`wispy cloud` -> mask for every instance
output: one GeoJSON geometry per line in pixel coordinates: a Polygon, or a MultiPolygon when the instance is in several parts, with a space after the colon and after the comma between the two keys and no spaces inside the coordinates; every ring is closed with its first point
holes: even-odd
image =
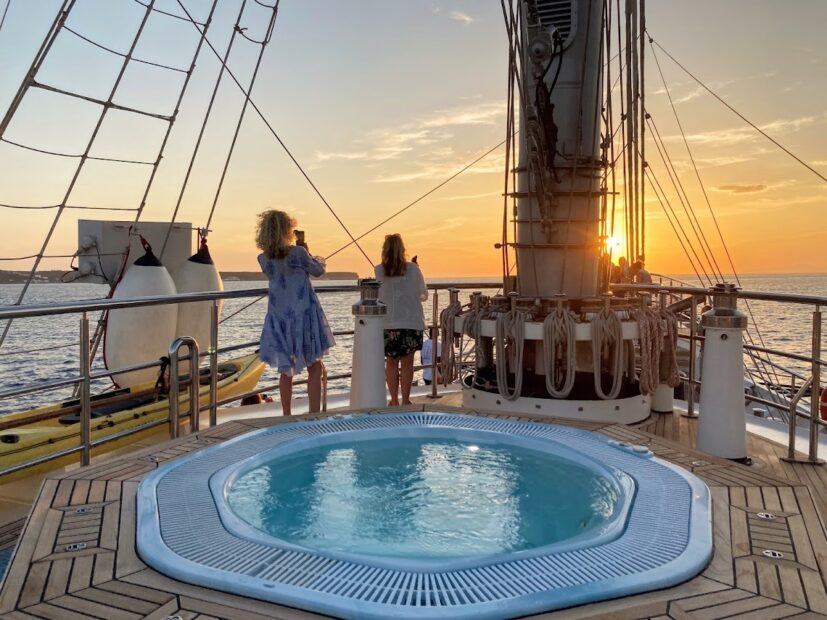
{"type": "Polygon", "coordinates": [[[464,195],[460,195],[448,196],[441,199],[447,201],[455,201],[474,200],[496,196],[502,195],[498,190],[493,192],[482,193],[476,194],[464,195]]]}
{"type": "Polygon", "coordinates": [[[752,194],[763,193],[789,187],[795,185],[797,181],[792,179],[778,181],[773,183],[749,184],[728,184],[712,187],[713,191],[732,194],[752,194]]]}
{"type": "Polygon", "coordinates": [[[715,191],[734,194],[747,194],[760,193],[767,190],[768,186],[764,184],[742,185],[732,184],[734,185],[724,185],[711,188],[715,191]]]}
{"type": "MultiPolygon", "coordinates": [[[[719,146],[741,144],[757,140],[761,137],[755,130],[749,127],[736,127],[686,135],[689,142],[712,146],[719,146]]],[[[794,132],[810,125],[824,122],[827,118],[827,114],[800,117],[792,119],[778,119],[760,126],[760,129],[771,135],[779,135],[794,132]]],[[[678,141],[682,140],[681,136],[669,136],[664,139],[671,141],[678,141]]]]}
{"type": "MultiPolygon", "coordinates": [[[[368,132],[365,137],[357,141],[352,149],[329,151],[320,151],[315,154],[315,163],[328,163],[333,161],[354,162],[365,162],[373,166],[387,164],[372,180],[377,183],[401,183],[448,176],[467,163],[473,154],[457,153],[449,142],[454,136],[454,132],[464,128],[476,128],[501,124],[506,113],[503,102],[478,100],[458,106],[439,110],[397,127],[385,127],[368,132]],[[404,161],[406,169],[401,171],[389,164],[404,161]]],[[[474,167],[470,173],[481,174],[502,171],[503,162],[492,156],[474,167]]]]}
{"type": "Polygon", "coordinates": [[[457,10],[449,12],[448,17],[453,20],[458,21],[466,25],[474,22],[475,18],[464,12],[457,10]]]}
{"type": "MultiPolygon", "coordinates": [[[[674,82],[670,87],[670,91],[673,101],[676,105],[686,103],[701,97],[706,92],[704,88],[691,81],[685,82],[674,82]]],[[[754,80],[763,80],[771,78],[777,75],[777,72],[772,71],[737,77],[730,79],[716,81],[709,83],[710,88],[717,91],[737,83],[754,80]]],[[[666,95],[666,88],[660,87],[653,92],[654,95],[666,95]]]]}

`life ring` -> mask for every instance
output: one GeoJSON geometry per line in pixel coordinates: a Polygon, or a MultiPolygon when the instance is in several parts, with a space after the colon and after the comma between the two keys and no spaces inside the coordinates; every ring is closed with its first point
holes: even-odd
{"type": "Polygon", "coordinates": [[[827,386],[821,391],[820,402],[820,413],[822,420],[827,420],[827,386]]]}

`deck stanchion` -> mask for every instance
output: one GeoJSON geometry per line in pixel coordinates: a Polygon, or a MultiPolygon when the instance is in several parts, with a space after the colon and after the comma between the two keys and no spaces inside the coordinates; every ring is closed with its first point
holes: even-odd
{"type": "Polygon", "coordinates": [[[814,464],[819,463],[818,453],[820,407],[821,384],[820,375],[822,316],[820,306],[816,305],[812,318],[812,359],[811,366],[812,380],[810,404],[809,449],[809,462],[814,464]]]}
{"type": "Polygon", "coordinates": [[[171,345],[168,352],[170,377],[169,398],[170,438],[175,440],[179,435],[180,411],[180,382],[179,377],[180,367],[179,352],[181,347],[187,346],[189,350],[190,368],[189,400],[190,432],[197,432],[200,420],[199,391],[199,348],[196,340],[191,337],[185,336],[177,338],[171,345]]]}
{"type": "Polygon", "coordinates": [[[81,465],[86,466],[90,464],[91,456],[91,412],[90,339],[89,321],[87,313],[83,312],[80,322],[80,368],[81,374],[80,395],[80,438],[82,447],[81,452],[81,465]]]}
{"type": "Polygon", "coordinates": [[[432,315],[431,338],[432,342],[431,367],[432,374],[431,389],[431,394],[428,396],[433,399],[439,398],[438,391],[438,353],[440,349],[438,345],[439,327],[439,298],[438,291],[434,289],[432,304],[432,315]]]}
{"type": "Polygon", "coordinates": [[[751,463],[747,453],[747,433],[744,412],[744,356],[743,333],[748,327],[748,319],[737,307],[737,287],[729,282],[714,285],[710,292],[713,298],[713,307],[702,315],[702,323],[704,330],[704,353],[702,369],[702,387],[700,395],[701,413],[697,429],[697,446],[700,451],[747,464],[751,463]]]}
{"type": "Polygon", "coordinates": [[[350,401],[351,408],[379,408],[386,406],[385,370],[383,337],[383,326],[387,308],[378,298],[380,283],[374,279],[365,279],[360,281],[360,299],[352,308],[355,323],[350,401]]]}
{"type": "Polygon", "coordinates": [[[697,321],[697,298],[693,295],[691,298],[690,315],[689,336],[689,347],[690,351],[689,360],[689,375],[687,395],[687,411],[685,416],[691,418],[695,418],[699,416],[695,411],[695,393],[696,371],[696,343],[697,321]]]}
{"type": "Polygon", "coordinates": [[[217,394],[218,372],[218,358],[219,316],[219,308],[217,300],[213,300],[211,307],[210,324],[209,366],[210,375],[209,388],[209,424],[211,428],[217,424],[217,394]]]}

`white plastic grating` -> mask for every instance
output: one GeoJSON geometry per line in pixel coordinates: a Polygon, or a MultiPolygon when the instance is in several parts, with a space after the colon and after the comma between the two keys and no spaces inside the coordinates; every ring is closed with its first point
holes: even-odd
{"type": "Polygon", "coordinates": [[[634,454],[629,448],[593,433],[556,425],[452,414],[408,413],[348,416],[280,425],[245,435],[165,465],[143,481],[139,493],[139,553],[148,564],[178,579],[232,592],[343,617],[414,617],[418,618],[511,617],[664,587],[686,580],[702,570],[712,555],[708,490],[696,477],[648,455],[634,454]],[[482,557],[476,567],[440,571],[436,562],[433,571],[393,570],[285,546],[246,539],[226,529],[215,503],[225,500],[210,493],[210,479],[219,470],[293,440],[344,432],[406,427],[461,429],[534,438],[563,445],[632,477],[638,486],[625,529],[615,540],[547,555],[493,562],[482,557]]]}

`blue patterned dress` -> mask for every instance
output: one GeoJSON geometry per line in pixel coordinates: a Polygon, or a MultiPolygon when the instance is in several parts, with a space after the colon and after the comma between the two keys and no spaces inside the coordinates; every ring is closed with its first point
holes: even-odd
{"type": "Polygon", "coordinates": [[[304,247],[293,246],[284,259],[271,259],[262,254],[258,256],[259,265],[269,280],[268,308],[260,340],[260,358],[267,364],[278,369],[280,373],[292,376],[322,358],[335,343],[329,324],[310,280],[310,276],[322,276],[325,272],[324,262],[310,256],[304,247]]]}

